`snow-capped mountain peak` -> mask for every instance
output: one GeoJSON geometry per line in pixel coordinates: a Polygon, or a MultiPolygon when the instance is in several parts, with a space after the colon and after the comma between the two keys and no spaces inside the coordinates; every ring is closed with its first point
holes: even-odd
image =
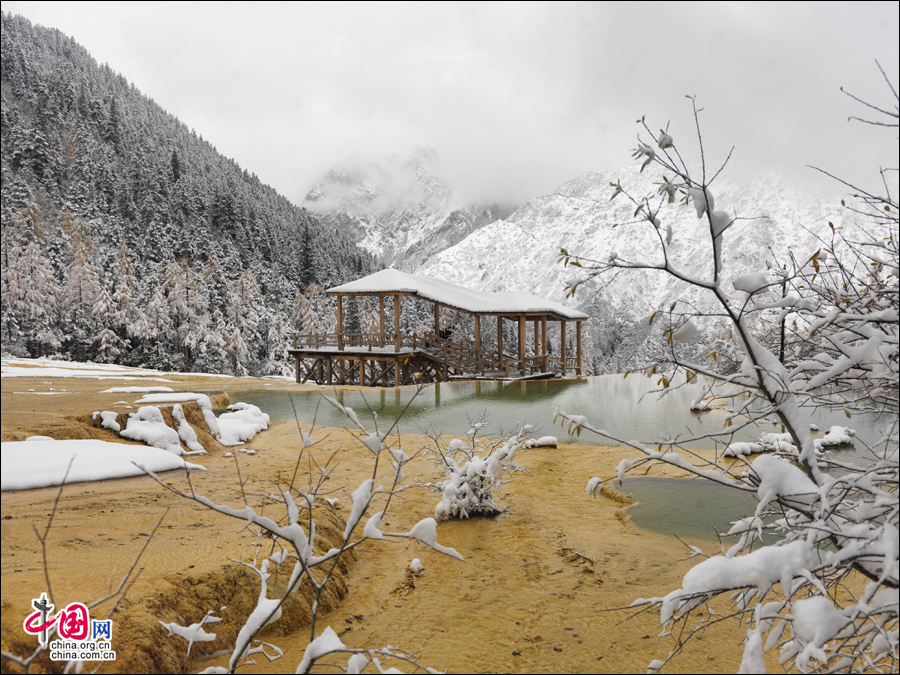
{"type": "MultiPolygon", "coordinates": [[[[690,277],[711,281],[713,277],[712,236],[707,218],[698,219],[694,204],[665,204],[662,196],[650,201],[651,208],[657,210],[661,228],[658,232],[636,213],[636,203],[628,199],[658,194],[661,175],[631,167],[614,171],[592,171],[559,187],[555,192],[531,200],[502,221],[493,222],[425,262],[416,272],[485,291],[522,290],[578,308],[592,316],[586,328],[588,347],[596,364],[619,371],[646,361],[650,351],[647,317],[660,308],[668,308],[672,301],[692,297],[700,309],[712,308],[712,298],[697,297],[696,289],[653,270],[620,271],[582,286],[574,298],[565,298],[566,284],[579,270],[558,263],[561,249],[590,260],[605,261],[615,256],[622,260],[659,264],[663,260],[661,243],[671,225],[669,258],[690,277]],[[628,193],[611,200],[618,182],[628,193]]],[[[838,225],[843,222],[837,189],[832,199],[824,200],[775,176],[758,176],[749,183],[719,179],[712,187],[717,208],[737,219],[724,234],[722,288],[732,293],[732,280],[742,275],[762,272],[786,257],[789,248],[807,257],[822,245],[815,237],[827,232],[829,220],[838,225]]]]}
{"type": "Polygon", "coordinates": [[[509,214],[513,210],[495,205],[467,205],[457,209],[454,204],[454,192],[443,176],[438,155],[431,147],[418,148],[408,157],[395,156],[381,163],[357,158],[345,160],[334,167],[309,191],[303,205],[318,216],[321,221],[334,228],[362,248],[383,259],[385,263],[406,270],[414,268],[441,250],[455,244],[479,228],[509,214]]]}

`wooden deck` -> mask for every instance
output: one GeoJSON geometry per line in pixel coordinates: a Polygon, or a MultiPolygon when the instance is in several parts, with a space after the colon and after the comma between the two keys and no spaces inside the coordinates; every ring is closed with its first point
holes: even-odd
{"type": "Polygon", "coordinates": [[[549,355],[518,357],[510,354],[476,350],[469,346],[430,334],[409,336],[397,334],[342,334],[294,335],[294,347],[288,353],[295,358],[297,383],[311,381],[325,385],[353,384],[371,386],[391,386],[448,381],[454,379],[483,379],[500,380],[549,378],[589,373],[589,365],[576,358],[559,359],[549,355]]]}

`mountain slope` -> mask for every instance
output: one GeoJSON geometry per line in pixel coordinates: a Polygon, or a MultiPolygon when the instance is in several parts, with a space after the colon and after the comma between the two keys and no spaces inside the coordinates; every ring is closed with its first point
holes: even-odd
{"type": "Polygon", "coordinates": [[[507,216],[513,209],[494,205],[477,205],[455,206],[456,198],[451,187],[442,176],[437,152],[429,148],[418,148],[408,159],[393,157],[386,161],[377,163],[356,158],[347,160],[333,167],[324,178],[310,190],[303,204],[325,224],[348,238],[370,254],[399,269],[410,271],[438,252],[457,243],[484,225],[507,216]]]}
{"type": "Polygon", "coordinates": [[[327,287],[375,270],[374,260],[225,156],[106,65],[100,66],[74,39],[3,12],[0,46],[2,177],[3,287],[2,318],[4,349],[33,356],[54,353],[173,368],[260,371],[288,365],[275,355],[293,326],[292,305],[296,293],[314,280],[327,287]],[[39,285],[47,290],[39,299],[25,292],[35,286],[33,277],[45,262],[50,273],[39,285]],[[241,309],[247,288],[259,294],[252,311],[241,309]],[[88,293],[74,293],[75,279],[88,278],[88,293]],[[138,314],[156,309],[153,330],[138,314]],[[190,311],[180,297],[186,283],[193,305],[190,311]],[[109,301],[99,310],[92,305],[104,290],[109,301]],[[116,342],[117,355],[103,347],[102,331],[107,343],[116,342]],[[128,291],[128,311],[115,299],[128,291]],[[37,246],[27,260],[23,255],[30,243],[37,246]],[[220,356],[230,350],[229,362],[220,356]]]}
{"type": "MultiPolygon", "coordinates": [[[[624,195],[610,202],[616,180],[635,196],[657,193],[651,170],[641,174],[636,167],[611,172],[591,172],[561,186],[556,192],[531,200],[505,220],[488,225],[421,266],[417,272],[487,291],[523,290],[571,305],[593,315],[586,327],[587,349],[595,365],[617,372],[646,362],[657,344],[659,328],[650,329],[647,318],[658,309],[667,309],[673,300],[698,296],[687,291],[688,285],[652,271],[624,271],[581,286],[574,299],[565,300],[565,283],[579,274],[577,268],[565,268],[558,261],[561,249],[594,260],[607,260],[614,254],[624,261],[662,261],[658,235],[643,221],[635,223],[634,206],[624,195]]],[[[825,235],[829,219],[840,225],[839,205],[825,203],[773,177],[763,177],[750,184],[729,183],[723,177],[714,186],[715,206],[742,217],[725,233],[723,288],[730,291],[733,278],[752,272],[764,272],[774,253],[783,258],[789,248],[807,257],[819,248],[812,232],[825,235]]],[[[673,224],[673,243],[670,254],[679,267],[693,277],[711,278],[711,241],[706,220],[698,220],[693,206],[673,205],[661,209],[662,226],[673,224]]],[[[712,309],[711,298],[695,298],[699,309],[712,309]]],[[[707,324],[705,340],[710,340],[719,329],[707,324]]],[[[695,340],[698,351],[704,340],[695,340]]]]}

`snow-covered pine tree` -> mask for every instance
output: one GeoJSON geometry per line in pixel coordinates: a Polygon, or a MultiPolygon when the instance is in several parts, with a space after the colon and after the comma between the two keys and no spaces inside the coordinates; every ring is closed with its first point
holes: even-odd
{"type": "Polygon", "coordinates": [[[361,332],[371,335],[378,334],[380,326],[380,321],[378,305],[371,296],[361,296],[359,312],[360,316],[361,332]]]}
{"type": "Polygon", "coordinates": [[[298,333],[304,334],[304,317],[307,314],[309,301],[305,294],[301,291],[297,290],[294,297],[291,308],[291,324],[298,333]]]}
{"type": "Polygon", "coordinates": [[[318,308],[317,313],[320,330],[322,334],[335,334],[337,322],[336,311],[336,304],[329,296],[322,294],[317,304],[318,308]]]}
{"type": "Polygon", "coordinates": [[[297,332],[304,335],[316,334],[321,332],[319,313],[324,294],[320,286],[312,282],[304,291],[297,291],[292,307],[291,318],[291,325],[295,327],[297,332]]]}
{"type": "Polygon", "coordinates": [[[224,349],[229,358],[229,364],[231,373],[236,376],[245,377],[249,374],[247,366],[251,363],[251,355],[239,328],[230,323],[225,326],[223,333],[224,349]]]}
{"type": "Polygon", "coordinates": [[[226,349],[232,358],[235,374],[245,375],[255,373],[257,356],[250,350],[250,345],[265,345],[264,337],[260,335],[261,324],[266,312],[260,288],[252,271],[246,269],[234,283],[228,304],[227,319],[229,328],[227,332],[226,349]]]}
{"type": "Polygon", "coordinates": [[[82,242],[76,248],[68,268],[66,282],[62,290],[60,310],[61,314],[63,337],[75,360],[87,360],[93,356],[92,342],[98,333],[98,322],[93,313],[94,304],[101,290],[99,275],[92,262],[92,254],[87,243],[82,242]]]}
{"type": "Polygon", "coordinates": [[[105,288],[102,287],[91,312],[100,323],[101,329],[94,341],[96,345],[96,360],[109,363],[117,363],[123,348],[127,348],[128,344],[121,339],[112,329],[118,312],[113,299],[105,288]]]}
{"type": "Polygon", "coordinates": [[[121,337],[132,337],[134,333],[134,328],[140,314],[138,303],[138,283],[134,273],[132,258],[133,251],[123,244],[120,248],[116,273],[115,291],[113,297],[117,310],[114,320],[114,326],[121,337]]]}
{"type": "Polygon", "coordinates": [[[13,267],[21,256],[21,248],[12,242],[11,238],[2,236],[2,266],[0,266],[0,333],[3,337],[3,349],[11,353],[18,353],[22,346],[19,342],[19,323],[14,309],[24,294],[24,290],[18,267],[13,267]]]}
{"type": "Polygon", "coordinates": [[[142,349],[142,362],[147,366],[157,368],[169,368],[171,363],[171,346],[175,341],[176,335],[167,300],[165,291],[161,286],[151,291],[150,298],[134,329],[134,336],[141,341],[142,349]]]}
{"type": "Polygon", "coordinates": [[[276,311],[271,314],[266,340],[266,355],[261,367],[263,375],[289,375],[291,371],[290,364],[290,358],[287,352],[290,347],[293,333],[289,323],[281,312],[276,311]]]}

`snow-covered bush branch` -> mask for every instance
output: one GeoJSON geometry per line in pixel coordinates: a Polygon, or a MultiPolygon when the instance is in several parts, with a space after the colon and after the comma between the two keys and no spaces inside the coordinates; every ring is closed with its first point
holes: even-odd
{"type": "MultiPolygon", "coordinates": [[[[363,481],[352,493],[352,505],[338,546],[333,546],[323,551],[316,538],[316,522],[313,516],[314,505],[321,505],[327,492],[325,481],[331,472],[331,457],[322,467],[311,458],[308,485],[304,491],[298,486],[296,469],[290,483],[276,486],[276,492],[260,496],[265,504],[279,504],[284,511],[280,518],[268,515],[250,505],[246,493],[241,506],[234,507],[215,502],[195,491],[187,471],[189,489],[184,491],[162,481],[150,470],[144,471],[170,491],[216,512],[244,522],[257,537],[256,555],[252,561],[233,560],[256,573],[260,580],[259,600],[240,630],[227,668],[210,669],[205,672],[233,672],[246,663],[251,655],[261,653],[271,660],[281,657],[281,651],[276,646],[260,642],[258,636],[265,626],[280,619],[284,602],[307,581],[313,589],[312,616],[308,648],[296,672],[307,672],[323,657],[337,653],[350,654],[346,672],[359,672],[370,662],[381,671],[381,661],[391,658],[409,662],[422,671],[414,655],[390,647],[373,650],[347,649],[329,626],[316,638],[317,613],[328,579],[335,574],[341,556],[368,540],[380,540],[388,537],[413,539],[448,556],[464,560],[456,550],[437,544],[436,521],[432,518],[423,518],[407,532],[385,532],[380,529],[380,524],[403,480],[403,467],[411,459],[398,447],[391,447],[386,440],[391,431],[367,430],[352,409],[328,397],[330,403],[341,410],[362,434],[361,443],[373,456],[371,477],[363,481]],[[393,471],[391,483],[387,488],[377,484],[378,467],[384,453],[391,455],[393,471]],[[275,593],[269,580],[282,565],[291,571],[283,592],[275,593]],[[373,504],[384,501],[380,511],[372,514],[373,504]],[[271,541],[268,552],[263,550],[263,541],[271,541]]],[[[307,450],[318,442],[311,439],[311,431],[300,432],[302,445],[297,461],[297,470],[307,450]]],[[[169,631],[200,639],[198,630],[164,625],[169,631]]]]}
{"type": "MultiPolygon", "coordinates": [[[[702,164],[697,172],[688,166],[668,130],[655,134],[643,120],[636,153],[643,170],[660,172],[656,193],[632,196],[626,185],[612,184],[612,197],[632,200],[635,220],[621,226],[651,230],[656,247],[644,259],[626,260],[612,252],[606,260],[589,260],[562,250],[561,261],[585,270],[567,289],[572,295],[587,278],[636,270],[659,272],[686,283],[690,292],[662,313],[667,323],[664,355],[646,370],[663,392],[702,375],[739,393],[724,432],[693,439],[617,439],[579,415],[556,411],[572,433],[588,430],[639,450],[643,455],[620,463],[617,478],[648,462],[663,462],[736,489],[755,493],[760,501],[753,514],[734,523],[730,534],[739,538],[731,548],[696,565],[683,579],[682,587],[663,597],[639,599],[633,606],[659,607],[664,636],[678,630],[678,645],[665,660],[652,662],[650,670],[657,673],[710,618],[694,620],[690,611],[724,594],[734,603],[733,615],[747,623],[741,672],[764,672],[763,653],[780,645],[780,663],[801,670],[897,670],[900,536],[898,532],[898,276],[898,205],[885,180],[883,196],[855,189],[849,208],[858,217],[844,231],[834,226],[817,251],[774,250],[766,269],[732,278],[722,262],[729,231],[739,217],[714,198],[712,186],[732,155],[712,174],[706,167],[698,108],[693,103],[702,164]],[[863,461],[841,462],[815,442],[802,408],[827,406],[850,416],[857,411],[881,413],[884,430],[863,461]],[[683,450],[688,441],[726,442],[736,428],[764,418],[784,425],[776,454],[744,459],[763,448],[750,443],[735,461],[683,450]],[[691,206],[705,223],[706,255],[686,269],[678,266],[669,252],[680,234],[665,222],[668,210],[679,208],[678,202],[691,206]],[[701,362],[687,357],[686,344],[698,337],[697,325],[712,316],[728,321],[739,369],[723,373],[713,351],[701,362]],[[763,319],[778,328],[778,338],[762,344],[750,326],[763,319]],[[781,540],[760,548],[763,531],[780,533],[781,540]]],[[[587,493],[597,496],[604,481],[597,477],[588,482],[587,493]]],[[[896,127],[896,107],[888,119],[896,127]]]]}
{"type": "Polygon", "coordinates": [[[503,435],[499,438],[486,438],[479,435],[489,424],[485,416],[471,421],[465,440],[455,438],[446,443],[439,434],[431,434],[431,444],[423,449],[425,456],[435,462],[447,479],[426,486],[441,494],[442,498],[435,508],[435,518],[440,521],[479,515],[491,516],[501,512],[493,498],[493,489],[504,483],[503,474],[508,474],[511,479],[516,471],[526,471],[515,460],[517,452],[524,447],[529,447],[529,436],[533,426],[520,424],[512,433],[503,435]]]}

